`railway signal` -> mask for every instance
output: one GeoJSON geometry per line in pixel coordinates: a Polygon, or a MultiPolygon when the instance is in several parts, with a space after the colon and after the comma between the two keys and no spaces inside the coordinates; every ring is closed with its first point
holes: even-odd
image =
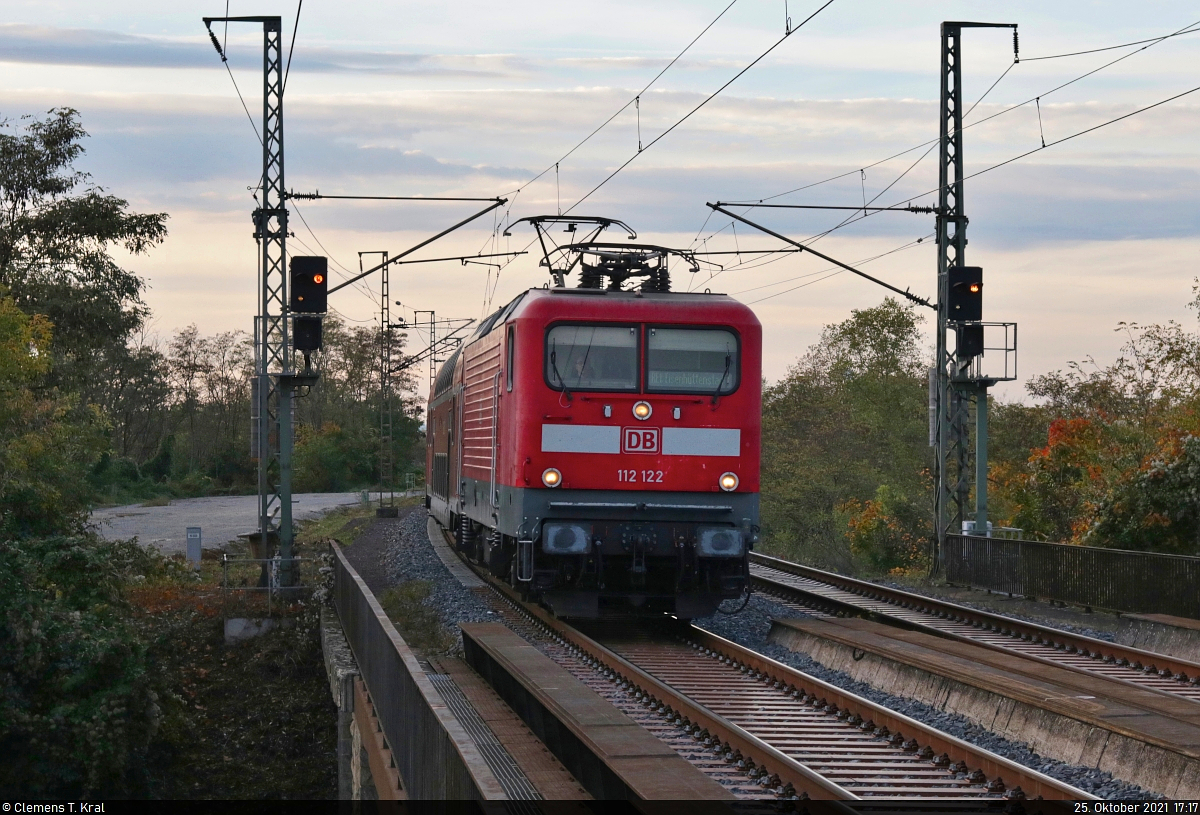
{"type": "Polygon", "coordinates": [[[292,324],[293,347],[304,354],[306,365],[306,371],[309,367],[309,353],[322,349],[323,321],[321,316],[294,316],[292,324]]]}
{"type": "Polygon", "coordinates": [[[291,288],[290,307],[292,312],[303,314],[324,314],[327,310],[328,274],[328,259],[320,256],[293,256],[290,260],[291,288]]]}
{"type": "Polygon", "coordinates": [[[982,317],[982,297],[983,291],[982,268],[974,266],[953,266],[948,269],[948,299],[947,320],[954,322],[963,322],[980,321],[982,317]]]}
{"type": "Polygon", "coordinates": [[[956,346],[955,353],[957,358],[964,361],[971,360],[982,355],[985,349],[984,344],[984,325],[980,323],[967,323],[955,325],[956,339],[956,346]]]}

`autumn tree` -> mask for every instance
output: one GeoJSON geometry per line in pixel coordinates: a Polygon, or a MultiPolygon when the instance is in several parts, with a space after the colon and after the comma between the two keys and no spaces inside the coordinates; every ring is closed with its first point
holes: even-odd
{"type": "Polygon", "coordinates": [[[123,364],[128,342],[145,323],[148,311],[141,297],[146,284],[136,274],[120,267],[111,254],[117,248],[139,255],[166,239],[165,213],[144,214],[131,212],[127,201],[106,192],[74,164],[83,153],[82,140],[87,136],[76,110],[56,107],[43,118],[23,117],[17,122],[0,121],[0,285],[7,287],[18,307],[29,314],[42,314],[55,326],[50,382],[82,395],[84,404],[111,404],[113,382],[103,371],[123,364]]]}
{"type": "Polygon", "coordinates": [[[932,460],[927,443],[927,377],[921,351],[920,314],[888,297],[876,308],[855,310],[847,321],[825,327],[819,341],[792,367],[781,381],[765,389],[763,411],[762,515],[767,549],[808,562],[846,570],[858,567],[883,570],[909,565],[912,558],[904,552],[867,552],[884,537],[867,535],[862,521],[859,551],[853,551],[847,534],[863,513],[903,527],[905,539],[927,541],[929,521],[927,471],[932,460]]]}
{"type": "Polygon", "coordinates": [[[1140,550],[1200,555],[1200,494],[1196,491],[1200,428],[1200,334],[1176,322],[1157,325],[1120,324],[1116,329],[1127,338],[1116,360],[1105,366],[1090,360],[1031,380],[1027,387],[1037,406],[1009,411],[1025,420],[1040,418],[1044,429],[1023,460],[1014,455],[993,467],[997,511],[1031,536],[1049,540],[1140,550]]]}
{"type": "MultiPolygon", "coordinates": [[[[337,491],[376,484],[379,480],[381,385],[380,365],[382,334],[378,326],[348,326],[334,315],[326,316],[324,347],[316,363],[322,377],[310,393],[298,401],[298,427],[295,457],[295,488],[299,491],[337,491]]],[[[418,443],[420,408],[408,372],[400,371],[392,379],[391,387],[394,478],[399,479],[413,467],[414,451],[418,443]]],[[[402,360],[407,336],[401,333],[393,333],[393,361],[402,360]]]]}

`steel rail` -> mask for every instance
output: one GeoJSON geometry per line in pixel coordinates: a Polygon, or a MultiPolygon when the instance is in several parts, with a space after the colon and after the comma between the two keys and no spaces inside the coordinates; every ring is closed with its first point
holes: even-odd
{"type": "MultiPolygon", "coordinates": [[[[1081,791],[975,746],[692,625],[683,634],[683,647],[694,651],[691,660],[676,647],[655,646],[658,653],[639,654],[636,661],[642,667],[656,661],[655,672],[677,689],[685,682],[695,686],[698,678],[685,676],[700,662],[712,661],[730,667],[758,687],[749,692],[754,702],[741,699],[746,689],[724,680],[685,693],[694,705],[698,697],[714,707],[731,709],[726,715],[769,744],[788,745],[785,752],[808,767],[853,790],[859,798],[892,797],[906,792],[915,797],[990,797],[1007,793],[1006,797],[1079,798],[1081,791]],[[856,729],[862,738],[858,745],[846,736],[856,729]]],[[[700,682],[711,683],[717,676],[706,671],[700,682]]],[[[629,648],[617,645],[616,652],[630,657],[629,648]]]]}
{"type": "Polygon", "coordinates": [[[518,592],[468,560],[468,565],[508,602],[546,632],[651,709],[690,732],[703,748],[750,772],[759,784],[778,795],[843,800],[875,800],[900,796],[939,799],[1020,799],[1027,797],[1078,800],[1094,796],[956,738],[694,626],[679,624],[672,639],[652,641],[643,636],[631,637],[627,626],[620,636],[594,638],[520,598],[518,592]]]}
{"type": "Polygon", "coordinates": [[[781,595],[801,598],[804,604],[971,643],[1064,667],[1200,702],[1200,664],[1182,659],[1094,638],[852,578],[752,552],[751,556],[751,578],[758,586],[781,595]]]}
{"type": "Polygon", "coordinates": [[[521,600],[518,593],[472,562],[466,561],[473,571],[516,608],[528,616],[549,635],[564,640],[571,648],[612,675],[611,680],[619,684],[629,683],[633,692],[650,708],[661,705],[674,711],[686,711],[689,723],[693,723],[709,737],[720,740],[746,769],[761,767],[769,781],[773,775],[778,781],[777,787],[808,798],[831,800],[859,800],[858,796],[840,787],[720,716],[693,703],[661,681],[563,621],[557,619],[541,608],[521,600]]]}

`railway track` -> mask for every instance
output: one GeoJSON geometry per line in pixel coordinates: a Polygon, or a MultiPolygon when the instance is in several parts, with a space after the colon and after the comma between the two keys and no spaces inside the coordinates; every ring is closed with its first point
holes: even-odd
{"type": "Polygon", "coordinates": [[[847,577],[759,554],[751,554],[751,578],[757,587],[787,604],[798,605],[803,611],[864,616],[887,623],[967,641],[1057,665],[1134,684],[1200,702],[1200,664],[1023,621],[847,577]]]}
{"type": "Polygon", "coordinates": [[[860,800],[904,798],[946,800],[1088,799],[1094,796],[939,731],[695,627],[681,623],[633,626],[627,622],[597,624],[581,630],[553,617],[542,609],[523,602],[508,586],[477,570],[510,608],[503,621],[566,670],[676,750],[684,758],[742,798],[802,798],[860,800]]]}

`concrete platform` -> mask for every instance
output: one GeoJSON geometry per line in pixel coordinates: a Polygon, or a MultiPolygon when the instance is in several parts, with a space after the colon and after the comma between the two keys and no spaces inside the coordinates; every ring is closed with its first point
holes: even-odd
{"type": "Polygon", "coordinates": [[[475,574],[454,552],[447,543],[442,528],[431,515],[427,521],[427,535],[436,555],[460,584],[467,588],[486,588],[486,583],[475,574]]]}
{"type": "Polygon", "coordinates": [[[734,800],[734,794],[696,768],[665,744],[509,629],[499,623],[461,623],[466,660],[517,713],[591,795],[598,799],[641,800],[734,800]]]}
{"type": "Polygon", "coordinates": [[[1200,799],[1200,704],[1124,682],[1014,657],[985,647],[854,618],[840,619],[793,619],[773,621],[770,640],[887,692],[919,700],[936,708],[961,715],[1005,737],[1027,743],[1038,752],[1055,759],[1108,771],[1117,777],[1175,799],[1200,799]]]}
{"type": "Polygon", "coordinates": [[[1160,614],[1123,614],[1109,627],[1118,642],[1200,663],[1200,620],[1189,619],[1160,614]]]}
{"type": "Polygon", "coordinates": [[[975,606],[999,614],[1013,614],[1040,621],[1044,625],[1065,626],[1109,632],[1118,643],[1200,663],[1200,621],[1160,614],[1118,613],[1100,610],[1088,612],[1079,607],[1054,605],[1047,602],[959,585],[921,585],[909,588],[935,598],[975,606]]]}

